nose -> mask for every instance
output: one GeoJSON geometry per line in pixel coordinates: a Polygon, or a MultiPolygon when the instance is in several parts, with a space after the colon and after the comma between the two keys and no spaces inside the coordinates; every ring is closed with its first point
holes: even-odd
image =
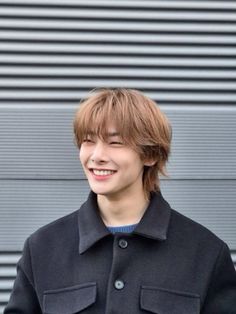
{"type": "Polygon", "coordinates": [[[103,163],[108,161],[108,157],[106,147],[106,143],[104,143],[104,142],[100,140],[96,142],[93,148],[91,155],[91,161],[98,163],[103,163]]]}

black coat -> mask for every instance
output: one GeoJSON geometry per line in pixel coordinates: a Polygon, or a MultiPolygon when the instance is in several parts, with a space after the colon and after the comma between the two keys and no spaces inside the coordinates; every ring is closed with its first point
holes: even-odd
{"type": "Polygon", "coordinates": [[[91,192],[88,199],[79,210],[52,223],[40,229],[28,238],[25,244],[22,257],[18,264],[18,271],[11,297],[4,313],[39,314],[39,313],[58,314],[84,313],[91,314],[130,314],[147,313],[170,314],[236,314],[236,274],[227,245],[208,230],[172,209],[159,193],[153,194],[150,205],[135,230],[130,234],[118,233],[113,236],[107,229],[99,215],[96,200],[96,195],[91,192]]]}

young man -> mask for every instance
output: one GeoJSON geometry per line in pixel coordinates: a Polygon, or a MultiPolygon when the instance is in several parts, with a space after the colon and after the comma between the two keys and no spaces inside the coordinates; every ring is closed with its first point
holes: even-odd
{"type": "Polygon", "coordinates": [[[91,189],[88,199],[79,210],[40,229],[28,238],[25,244],[23,255],[18,264],[18,271],[10,301],[4,313],[37,314],[41,313],[54,314],[91,313],[96,314],[130,314],[147,313],[170,314],[236,314],[236,275],[227,245],[208,230],[172,209],[162,196],[159,184],[159,174],[165,174],[165,166],[170,152],[171,128],[167,119],[154,102],[136,90],[115,89],[113,90],[102,90],[92,95],[81,104],[74,121],[74,129],[76,142],[80,150],[80,159],[91,189]]]}

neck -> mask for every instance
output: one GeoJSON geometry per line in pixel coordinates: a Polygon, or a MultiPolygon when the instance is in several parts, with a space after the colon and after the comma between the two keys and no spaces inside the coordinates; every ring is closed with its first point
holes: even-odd
{"type": "Polygon", "coordinates": [[[139,195],[119,198],[120,197],[114,197],[101,195],[97,195],[97,199],[98,205],[100,212],[101,217],[103,221],[106,226],[121,226],[135,224],[139,222],[147,208],[149,203],[147,199],[144,194],[140,193],[139,195]]]}

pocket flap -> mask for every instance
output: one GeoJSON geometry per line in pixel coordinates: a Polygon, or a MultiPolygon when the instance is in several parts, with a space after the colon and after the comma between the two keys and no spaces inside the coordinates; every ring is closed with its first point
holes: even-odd
{"type": "Polygon", "coordinates": [[[90,283],[80,284],[75,286],[59,289],[53,290],[49,290],[44,292],[43,305],[43,314],[73,314],[81,311],[94,303],[96,299],[96,285],[95,281],[90,283]]]}
{"type": "Polygon", "coordinates": [[[182,292],[170,290],[165,289],[151,286],[141,286],[141,294],[140,301],[141,309],[148,311],[152,313],[161,314],[170,314],[168,313],[175,314],[200,314],[200,296],[186,292],[182,292]]]}

